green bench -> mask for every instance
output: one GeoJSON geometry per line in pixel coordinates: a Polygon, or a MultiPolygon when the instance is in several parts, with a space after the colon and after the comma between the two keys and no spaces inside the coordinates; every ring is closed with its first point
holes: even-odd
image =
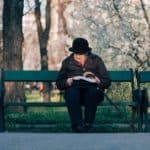
{"type": "MultiPolygon", "coordinates": [[[[10,106],[14,106],[33,107],[38,107],[42,106],[47,107],[55,107],[66,106],[65,102],[59,102],[61,103],[53,102],[8,102],[4,102],[4,82],[12,82],[10,81],[19,82],[34,82],[32,81],[41,82],[55,82],[58,74],[58,71],[20,71],[22,70],[14,71],[15,70],[11,71],[6,70],[0,72],[0,132],[4,131],[5,129],[4,110],[5,109],[10,106]]],[[[112,82],[117,82],[122,83],[127,82],[130,84],[129,93],[130,91],[132,95],[132,99],[130,101],[126,101],[122,100],[115,102],[113,102],[114,105],[121,106],[129,106],[134,107],[136,104],[135,100],[133,100],[134,88],[134,74],[132,69],[131,69],[127,71],[109,71],[110,77],[112,82]]],[[[100,105],[107,106],[105,105],[110,105],[110,102],[105,101],[100,105]]]]}
{"type": "Polygon", "coordinates": [[[141,84],[150,83],[150,71],[140,71],[136,70],[135,72],[136,74],[137,88],[139,100],[137,101],[139,101],[138,104],[139,104],[138,107],[138,117],[139,119],[138,124],[139,124],[138,126],[140,131],[142,131],[143,127],[143,125],[145,125],[144,130],[147,131],[148,129],[148,108],[150,105],[149,101],[148,100],[148,90],[145,86],[144,84],[144,86],[141,84]]]}

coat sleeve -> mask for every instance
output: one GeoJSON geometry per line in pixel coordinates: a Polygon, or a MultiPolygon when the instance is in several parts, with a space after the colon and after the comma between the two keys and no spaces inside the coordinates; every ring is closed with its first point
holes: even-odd
{"type": "Polygon", "coordinates": [[[56,81],[56,85],[59,90],[65,90],[67,87],[67,82],[66,84],[67,78],[67,71],[65,63],[65,61],[63,61],[62,64],[61,68],[58,74],[57,80],[56,81]]]}
{"type": "Polygon", "coordinates": [[[109,75],[109,74],[103,61],[101,58],[98,58],[97,61],[97,75],[101,82],[100,85],[100,87],[104,89],[109,87],[111,85],[111,81],[109,75]]]}

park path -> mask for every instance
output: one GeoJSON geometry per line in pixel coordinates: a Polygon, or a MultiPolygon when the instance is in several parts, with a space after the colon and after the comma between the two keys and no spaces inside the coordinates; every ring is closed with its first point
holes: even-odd
{"type": "Polygon", "coordinates": [[[148,133],[105,133],[107,134],[101,133],[76,134],[68,133],[10,133],[4,132],[6,133],[0,133],[0,150],[150,150],[150,134],[148,133]]]}

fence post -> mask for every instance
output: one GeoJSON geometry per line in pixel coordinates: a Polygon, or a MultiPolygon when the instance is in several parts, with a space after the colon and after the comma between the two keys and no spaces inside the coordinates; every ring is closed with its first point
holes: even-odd
{"type": "Polygon", "coordinates": [[[3,74],[3,70],[0,70],[0,132],[6,131],[5,130],[5,126],[4,111],[4,89],[3,74]]]}

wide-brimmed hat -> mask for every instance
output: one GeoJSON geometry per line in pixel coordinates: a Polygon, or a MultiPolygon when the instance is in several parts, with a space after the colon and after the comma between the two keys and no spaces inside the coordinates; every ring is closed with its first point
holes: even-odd
{"type": "Polygon", "coordinates": [[[87,40],[83,38],[77,38],[73,40],[72,46],[73,47],[69,48],[69,52],[70,51],[74,53],[76,53],[83,54],[91,51],[91,47],[90,49],[89,44],[87,40]]]}

